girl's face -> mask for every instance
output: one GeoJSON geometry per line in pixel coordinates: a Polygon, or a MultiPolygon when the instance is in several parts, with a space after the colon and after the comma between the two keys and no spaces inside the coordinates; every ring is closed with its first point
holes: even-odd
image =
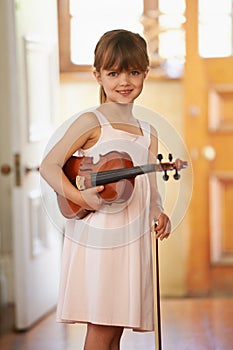
{"type": "Polygon", "coordinates": [[[147,75],[148,71],[144,72],[134,69],[119,71],[113,69],[109,70],[101,69],[101,72],[94,72],[96,78],[99,84],[102,85],[106,95],[106,102],[127,103],[132,103],[140,94],[142,90],[144,81],[147,75]]]}

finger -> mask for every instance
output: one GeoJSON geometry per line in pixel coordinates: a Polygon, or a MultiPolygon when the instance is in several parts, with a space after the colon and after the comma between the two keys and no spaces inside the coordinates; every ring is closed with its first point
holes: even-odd
{"type": "Polygon", "coordinates": [[[167,225],[167,220],[161,220],[160,223],[157,224],[155,228],[156,231],[158,232],[162,231],[160,232],[164,232],[164,231],[167,225]]]}
{"type": "Polygon", "coordinates": [[[166,238],[167,239],[170,235],[170,233],[164,233],[163,238],[162,239],[166,238]]]}
{"type": "Polygon", "coordinates": [[[164,231],[162,232],[156,232],[156,234],[155,235],[156,239],[160,238],[164,235],[164,231]]]}
{"type": "Polygon", "coordinates": [[[97,192],[100,192],[104,190],[104,186],[100,185],[102,186],[96,186],[95,188],[97,192]]]}
{"type": "Polygon", "coordinates": [[[164,221],[165,220],[161,219],[155,223],[154,226],[155,230],[158,231],[162,229],[165,225],[164,221]]]}
{"type": "Polygon", "coordinates": [[[164,233],[156,235],[156,239],[160,239],[162,241],[165,237],[167,239],[169,237],[169,233],[164,233]]]}
{"type": "Polygon", "coordinates": [[[164,231],[165,225],[162,221],[160,224],[155,227],[155,231],[158,232],[162,231],[163,229],[164,231]]]}
{"type": "Polygon", "coordinates": [[[156,226],[156,231],[158,231],[158,232],[162,230],[168,232],[166,233],[170,233],[171,231],[171,223],[169,219],[166,219],[162,221],[156,226]]]}
{"type": "Polygon", "coordinates": [[[155,233],[156,238],[159,238],[163,233],[164,235],[165,229],[157,230],[156,228],[155,233]]]}

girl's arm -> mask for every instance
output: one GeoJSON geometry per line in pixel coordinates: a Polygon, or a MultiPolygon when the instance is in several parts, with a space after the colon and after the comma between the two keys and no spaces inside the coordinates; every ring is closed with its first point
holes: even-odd
{"type": "MultiPolygon", "coordinates": [[[[150,200],[150,225],[153,221],[157,223],[156,230],[156,238],[160,238],[162,240],[170,235],[171,227],[170,221],[167,215],[163,211],[162,201],[159,193],[157,184],[156,173],[149,173],[150,187],[150,191],[151,195],[150,200]]],[[[149,150],[149,160],[148,158],[149,163],[157,163],[158,145],[158,140],[156,131],[151,125],[151,142],[149,150]]]]}
{"type": "Polygon", "coordinates": [[[40,166],[40,174],[56,192],[80,206],[88,210],[98,209],[100,205],[100,200],[96,193],[102,191],[104,186],[98,186],[81,192],[73,186],[63,172],[62,168],[65,163],[70,157],[73,154],[80,148],[89,148],[98,140],[100,133],[100,126],[97,119],[93,113],[85,113],[75,120],[58,143],[53,147],[43,160],[40,166]]]}

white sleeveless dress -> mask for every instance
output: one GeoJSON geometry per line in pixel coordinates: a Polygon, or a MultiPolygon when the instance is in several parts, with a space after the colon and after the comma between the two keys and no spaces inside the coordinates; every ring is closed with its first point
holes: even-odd
{"type": "MultiPolygon", "coordinates": [[[[104,325],[112,325],[125,327],[140,331],[150,331],[154,330],[153,309],[153,286],[151,238],[149,219],[150,188],[147,174],[136,177],[132,195],[128,201],[110,204],[103,204],[99,211],[91,214],[81,220],[72,219],[67,221],[63,250],[62,266],[60,288],[57,312],[57,321],[66,323],[87,322],[104,325]]],[[[101,134],[97,143],[89,149],[79,152],[75,155],[93,156],[95,162],[99,160],[99,155],[103,155],[112,150],[128,153],[133,161],[134,166],[148,163],[148,150],[150,143],[150,124],[140,121],[142,135],[133,134],[113,128],[104,116],[97,110],[93,110],[101,126],[101,134]]],[[[159,193],[157,202],[160,203],[159,193]]]]}

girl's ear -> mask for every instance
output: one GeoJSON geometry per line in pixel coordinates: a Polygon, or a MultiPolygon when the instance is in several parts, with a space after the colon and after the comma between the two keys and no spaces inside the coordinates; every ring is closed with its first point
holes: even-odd
{"type": "Polygon", "coordinates": [[[149,68],[145,71],[144,75],[144,79],[146,79],[146,77],[147,77],[149,72],[149,68]]]}
{"type": "Polygon", "coordinates": [[[93,74],[97,81],[100,85],[102,84],[101,75],[101,73],[95,70],[94,69],[93,74]]]}

